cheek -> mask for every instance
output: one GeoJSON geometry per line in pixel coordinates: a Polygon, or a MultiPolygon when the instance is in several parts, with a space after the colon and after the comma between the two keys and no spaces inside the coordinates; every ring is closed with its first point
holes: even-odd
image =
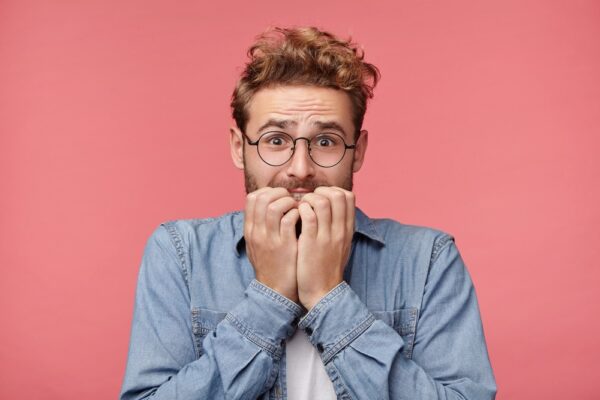
{"type": "Polygon", "coordinates": [[[327,186],[331,185],[341,187],[347,186],[346,185],[348,178],[351,174],[351,166],[340,163],[336,166],[332,168],[326,169],[322,169],[315,175],[314,180],[321,185],[325,185],[327,186]]]}
{"type": "Polygon", "coordinates": [[[332,170],[336,170],[330,172],[330,176],[334,177],[337,182],[346,180],[348,176],[352,174],[353,163],[353,159],[346,154],[346,156],[339,164],[335,166],[332,170]]]}
{"type": "Polygon", "coordinates": [[[259,187],[269,186],[274,187],[273,182],[277,180],[281,175],[280,169],[266,165],[261,160],[260,164],[253,164],[252,168],[248,169],[247,173],[251,174],[254,178],[259,187]]]}

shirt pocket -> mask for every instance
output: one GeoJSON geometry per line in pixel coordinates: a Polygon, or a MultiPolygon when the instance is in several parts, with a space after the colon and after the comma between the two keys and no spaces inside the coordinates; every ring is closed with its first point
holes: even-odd
{"type": "Polygon", "coordinates": [[[191,311],[192,321],[192,326],[196,355],[198,358],[204,353],[202,343],[205,337],[210,333],[215,330],[219,322],[223,320],[228,313],[223,312],[194,307],[191,311]]]}
{"type": "Polygon", "coordinates": [[[389,311],[372,311],[373,315],[387,324],[400,334],[404,342],[403,353],[406,358],[410,359],[412,356],[418,312],[418,308],[405,308],[389,311]]]}

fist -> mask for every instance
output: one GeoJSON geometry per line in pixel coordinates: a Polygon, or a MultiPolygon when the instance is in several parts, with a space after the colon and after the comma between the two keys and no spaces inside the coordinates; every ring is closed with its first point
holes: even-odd
{"type": "Polygon", "coordinates": [[[355,198],[352,192],[336,187],[319,187],[312,193],[306,194],[300,201],[298,209],[302,224],[302,230],[298,240],[298,258],[297,267],[298,297],[303,306],[309,310],[324,296],[332,289],[343,281],[343,273],[350,254],[355,220],[355,198]]]}
{"type": "Polygon", "coordinates": [[[298,240],[296,234],[296,224],[299,220],[298,202],[283,188],[264,187],[247,195],[244,222],[244,234],[247,255],[255,271],[257,280],[267,286],[293,301],[298,302],[296,266],[298,253],[298,240]]]}

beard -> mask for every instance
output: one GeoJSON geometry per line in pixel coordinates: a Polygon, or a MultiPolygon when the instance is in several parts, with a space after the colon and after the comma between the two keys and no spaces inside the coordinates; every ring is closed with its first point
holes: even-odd
{"type": "MultiPolygon", "coordinates": [[[[274,178],[270,180],[266,186],[273,187],[281,187],[289,190],[299,188],[310,189],[308,190],[313,191],[320,186],[337,186],[349,191],[352,191],[353,187],[353,174],[351,169],[349,169],[343,178],[342,185],[333,185],[329,182],[322,180],[310,178],[311,179],[280,179],[274,178]]],[[[248,169],[244,158],[244,168],[245,186],[246,194],[253,192],[260,188],[257,183],[256,179],[248,169]]]]}

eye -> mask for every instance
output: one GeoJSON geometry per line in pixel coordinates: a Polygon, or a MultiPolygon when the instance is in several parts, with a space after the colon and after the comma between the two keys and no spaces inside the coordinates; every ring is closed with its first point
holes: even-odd
{"type": "Polygon", "coordinates": [[[289,137],[285,133],[273,132],[268,134],[267,134],[262,137],[261,142],[265,145],[273,148],[278,147],[282,147],[289,146],[291,141],[289,137]]]}
{"type": "Polygon", "coordinates": [[[320,135],[314,138],[313,140],[314,146],[321,148],[328,147],[338,146],[340,144],[340,140],[336,135],[330,134],[326,134],[324,135],[320,135]]]}
{"type": "Polygon", "coordinates": [[[268,142],[269,144],[278,146],[283,144],[283,141],[281,137],[273,137],[268,140],[268,142]]]}

